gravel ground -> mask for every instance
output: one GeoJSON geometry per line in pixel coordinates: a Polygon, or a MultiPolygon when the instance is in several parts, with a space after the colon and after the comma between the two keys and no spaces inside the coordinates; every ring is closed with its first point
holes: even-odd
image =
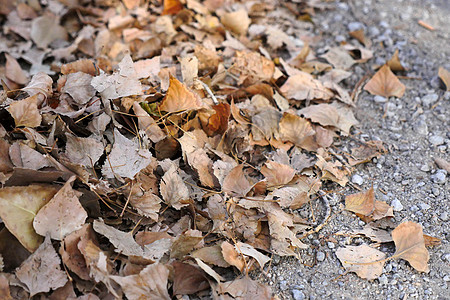
{"type": "MultiPolygon", "coordinates": [[[[426,274],[417,272],[402,259],[386,262],[383,274],[377,279],[368,282],[352,273],[346,274],[334,252],[341,246],[362,244],[365,240],[335,235],[339,231],[363,228],[364,223],[351,213],[341,212],[345,195],[356,192],[355,188],[350,188],[335,196],[331,204],[333,216],[328,225],[316,235],[309,236],[310,249],[301,252],[302,261],[275,258],[265,274],[253,274],[262,281],[267,282],[281,299],[450,299],[450,243],[448,204],[450,192],[447,172],[438,168],[433,158],[440,157],[449,161],[450,145],[449,117],[450,93],[439,88],[438,70],[440,66],[450,70],[450,27],[448,23],[450,12],[450,2],[446,0],[424,1],[389,0],[333,2],[334,9],[324,11],[314,17],[316,34],[321,33],[324,38],[315,49],[320,54],[320,44],[324,49],[348,39],[348,31],[364,28],[367,36],[373,41],[374,58],[366,64],[353,67],[354,74],[347,82],[350,89],[370,70],[370,64],[383,64],[399,48],[402,64],[409,69],[405,75],[414,79],[401,79],[408,89],[402,99],[377,97],[362,91],[358,99],[356,115],[361,124],[353,133],[352,139],[343,140],[342,150],[347,150],[357,145],[354,140],[382,140],[390,152],[378,159],[358,167],[352,178],[353,186],[368,189],[373,184],[378,200],[385,201],[395,208],[395,224],[410,220],[421,224],[426,234],[442,239],[441,245],[430,248],[430,272],[426,274]],[[420,19],[437,29],[431,32],[417,24],[420,19]]],[[[381,246],[382,251],[392,254],[396,250],[392,245],[381,246]]],[[[317,215],[325,213],[317,206],[317,215]]]]}

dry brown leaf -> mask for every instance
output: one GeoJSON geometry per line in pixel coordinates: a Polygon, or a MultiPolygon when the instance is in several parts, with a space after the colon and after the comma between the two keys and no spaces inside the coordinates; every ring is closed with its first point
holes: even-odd
{"type": "Polygon", "coordinates": [[[365,244],[358,246],[347,246],[344,248],[340,248],[336,251],[336,255],[341,262],[345,269],[349,272],[355,272],[359,277],[371,280],[375,279],[381,275],[383,271],[383,267],[385,262],[385,254],[378,250],[370,247],[365,244]]]}
{"type": "Polygon", "coordinates": [[[150,164],[152,155],[150,151],[141,147],[137,138],[130,140],[124,136],[115,127],[114,134],[115,139],[113,147],[102,169],[102,174],[108,178],[113,178],[117,175],[122,177],[133,178],[137,173],[150,164]]]}
{"type": "Polygon", "coordinates": [[[50,43],[58,39],[68,40],[68,35],[65,28],[59,25],[59,18],[52,14],[47,14],[37,18],[33,20],[31,27],[31,38],[40,49],[46,49],[50,43]]]}
{"type": "Polygon", "coordinates": [[[355,193],[357,194],[347,195],[345,198],[345,209],[362,215],[367,216],[371,214],[374,210],[375,206],[375,197],[373,187],[365,192],[355,193]]]}
{"type": "Polygon", "coordinates": [[[75,181],[76,177],[72,176],[48,203],[43,206],[36,215],[33,221],[33,226],[37,233],[44,236],[48,233],[52,239],[59,240],[63,240],[65,236],[81,228],[88,216],[78,199],[82,193],[72,189],[72,183],[75,181]]]}
{"type": "Polygon", "coordinates": [[[234,12],[226,13],[225,14],[221,16],[221,23],[227,28],[233,32],[237,34],[241,35],[246,33],[251,21],[247,13],[244,9],[240,9],[240,10],[234,12]]]}
{"type": "Polygon", "coordinates": [[[387,64],[391,70],[395,72],[398,71],[402,72],[406,70],[401,63],[399,57],[399,51],[400,50],[396,49],[392,57],[387,62],[387,64]]]}
{"type": "Polygon", "coordinates": [[[446,87],[447,91],[450,91],[450,72],[444,68],[443,67],[439,67],[438,74],[439,77],[442,81],[446,87]]]}
{"type": "Polygon", "coordinates": [[[284,113],[280,121],[279,126],[279,133],[281,141],[285,142],[286,141],[291,142],[300,147],[306,137],[314,135],[315,133],[309,121],[296,115],[288,113],[284,113]]]}
{"type": "Polygon", "coordinates": [[[170,254],[170,258],[179,259],[188,254],[197,247],[200,248],[203,244],[202,239],[203,241],[203,236],[201,231],[197,230],[193,230],[189,229],[177,237],[172,245],[170,254]]]}
{"type": "Polygon", "coordinates": [[[383,154],[387,153],[387,151],[384,147],[382,141],[368,141],[358,148],[354,148],[351,150],[352,156],[347,158],[349,162],[352,166],[370,161],[373,157],[379,157],[383,154]]]}
{"type": "Polygon", "coordinates": [[[67,75],[73,73],[82,72],[88,74],[92,76],[96,76],[98,71],[93,61],[89,59],[81,59],[62,65],[61,68],[61,72],[63,75],[67,75]]]}
{"type": "Polygon", "coordinates": [[[15,142],[11,146],[9,150],[10,158],[14,165],[17,167],[28,169],[37,170],[41,169],[45,167],[51,167],[53,166],[47,158],[47,157],[35,150],[26,145],[21,142],[15,142]]]}
{"type": "Polygon", "coordinates": [[[424,234],[423,237],[424,235],[425,246],[427,247],[431,247],[440,245],[442,241],[441,239],[424,234]]]}
{"type": "Polygon", "coordinates": [[[449,162],[446,160],[439,157],[434,157],[434,160],[438,167],[445,170],[449,173],[450,173],[450,162],[449,162]]]}
{"type": "Polygon", "coordinates": [[[92,138],[85,138],[77,137],[66,132],[67,143],[66,144],[66,154],[69,159],[72,163],[83,165],[89,168],[93,168],[95,164],[103,154],[104,148],[102,143],[96,139],[92,138]]]}
{"type": "Polygon", "coordinates": [[[140,0],[122,0],[126,8],[131,10],[132,9],[133,9],[139,6],[140,2],[140,0]]]}
{"type": "Polygon", "coordinates": [[[298,209],[309,201],[308,192],[309,188],[307,191],[303,191],[297,186],[293,187],[287,186],[288,187],[283,187],[274,191],[272,195],[276,200],[277,198],[281,207],[285,208],[298,209]]]}
{"type": "Polygon", "coordinates": [[[308,74],[309,73],[299,71],[299,74],[294,75],[289,77],[287,81],[281,86],[280,90],[284,95],[287,99],[303,100],[307,100],[320,99],[327,100],[331,98],[334,94],[327,88],[318,80],[314,79],[312,75],[308,74]]]}
{"type": "MultiPolygon", "coordinates": [[[[5,275],[1,274],[0,275],[0,295],[2,295],[2,300],[12,300],[15,299],[11,297],[9,285],[9,281],[5,275]]],[[[0,268],[0,271],[3,271],[3,268],[0,268]]]]}
{"type": "Polygon", "coordinates": [[[162,140],[166,137],[165,133],[159,127],[156,123],[154,119],[142,108],[138,102],[134,102],[133,105],[133,109],[135,114],[138,118],[138,121],[139,129],[145,132],[149,138],[152,142],[156,143],[162,140]]]}
{"type": "Polygon", "coordinates": [[[43,238],[37,234],[33,228],[33,220],[38,211],[56,194],[57,190],[51,186],[30,185],[25,187],[5,187],[0,190],[0,216],[8,229],[21,243],[26,248],[31,252],[35,251],[42,242],[43,238]]]}
{"type": "Polygon", "coordinates": [[[393,74],[388,65],[385,65],[379,69],[371,79],[365,86],[364,89],[374,95],[379,95],[385,97],[389,97],[394,96],[400,98],[403,96],[406,88],[394,74],[393,74]]]}
{"type": "Polygon", "coordinates": [[[39,112],[38,107],[38,99],[39,95],[35,93],[35,95],[22,100],[16,101],[10,104],[9,108],[7,109],[14,119],[16,127],[22,126],[29,127],[37,127],[41,124],[42,118],[39,112]]]}
{"type": "Polygon", "coordinates": [[[247,86],[263,81],[270,81],[275,71],[275,67],[274,63],[270,60],[259,54],[255,52],[249,51],[237,51],[235,57],[233,57],[233,64],[229,71],[233,74],[239,76],[238,84],[243,84],[247,86]]]}
{"type": "Polygon", "coordinates": [[[109,276],[121,286],[126,296],[129,300],[152,299],[163,299],[170,300],[171,298],[167,289],[169,270],[165,265],[157,263],[146,266],[139,274],[124,277],[116,276],[109,276]]]}
{"type": "Polygon", "coordinates": [[[161,180],[160,188],[160,192],[162,197],[166,204],[173,207],[178,210],[185,206],[189,205],[189,201],[190,197],[188,189],[180,175],[179,175],[175,166],[173,165],[164,175],[161,180]]]}
{"type": "Polygon", "coordinates": [[[289,183],[293,178],[296,172],[293,168],[288,165],[279,163],[272,161],[267,161],[261,169],[261,173],[266,177],[267,183],[269,187],[285,185],[289,183]]]}
{"type": "Polygon", "coordinates": [[[164,98],[159,107],[159,110],[172,113],[181,112],[188,110],[193,110],[202,108],[202,101],[197,94],[194,93],[190,90],[182,83],[172,76],[170,76],[170,83],[169,88],[164,98]]]}
{"type": "Polygon", "coordinates": [[[89,102],[96,93],[95,88],[91,84],[92,78],[94,77],[86,73],[80,72],[72,73],[66,75],[66,80],[64,85],[61,90],[62,93],[66,93],[70,95],[75,102],[79,105],[83,105],[89,102]]]}
{"type": "Polygon", "coordinates": [[[205,273],[199,268],[195,266],[185,263],[175,261],[171,264],[174,268],[173,289],[173,294],[176,295],[192,294],[209,288],[209,284],[205,273]]]}
{"type": "Polygon", "coordinates": [[[210,116],[206,125],[204,128],[205,132],[210,136],[217,134],[223,134],[227,130],[228,126],[229,119],[231,114],[230,105],[227,103],[221,103],[211,107],[215,110],[215,113],[210,116]]]}
{"type": "Polygon", "coordinates": [[[28,77],[24,71],[22,69],[16,59],[7,53],[5,53],[6,61],[5,71],[5,75],[9,80],[13,81],[18,84],[23,85],[27,83],[28,81],[28,77]]]}
{"type": "Polygon", "coordinates": [[[198,258],[207,263],[215,265],[221,267],[225,268],[230,266],[231,265],[227,262],[225,260],[222,253],[222,249],[220,245],[213,245],[215,246],[211,246],[198,249],[191,253],[191,256],[198,258]]]}
{"type": "Polygon", "coordinates": [[[270,259],[270,258],[257,250],[252,246],[246,243],[238,242],[235,247],[238,251],[247,256],[253,257],[258,263],[259,264],[261,269],[263,269],[264,265],[271,260],[270,259]]]}
{"type": "Polygon", "coordinates": [[[318,161],[317,159],[316,165],[318,168],[322,170],[322,179],[329,180],[336,182],[342,186],[345,186],[348,181],[347,174],[348,176],[349,172],[345,167],[344,169],[341,163],[337,161],[333,163],[333,162],[326,161],[322,156],[318,155],[317,154],[318,161]]]}
{"type": "Polygon", "coordinates": [[[235,266],[238,270],[242,272],[245,266],[245,263],[242,255],[236,250],[234,246],[229,243],[225,241],[221,244],[222,254],[226,262],[231,265],[235,266]]]}
{"type": "Polygon", "coordinates": [[[178,0],[164,0],[163,3],[163,10],[162,15],[172,15],[177,14],[181,9],[182,11],[183,7],[182,3],[178,0]]]}
{"type": "Polygon", "coordinates": [[[38,98],[40,104],[44,99],[49,97],[53,93],[52,86],[53,82],[52,78],[48,75],[42,72],[39,72],[33,76],[30,82],[26,87],[22,88],[22,90],[27,92],[30,96],[33,96],[37,94],[41,94],[45,97],[42,99],[38,98]]]}
{"type": "Polygon", "coordinates": [[[243,171],[243,165],[238,165],[232,169],[224,179],[223,181],[222,188],[224,192],[233,195],[243,197],[252,189],[252,185],[249,181],[245,175],[243,171]]]}
{"type": "Polygon", "coordinates": [[[425,246],[425,242],[421,225],[410,221],[408,221],[401,224],[394,229],[391,234],[394,241],[396,247],[396,251],[392,257],[393,258],[400,258],[404,259],[408,261],[412,267],[421,272],[429,272],[428,262],[429,258],[429,253],[425,246]]]}
{"type": "Polygon", "coordinates": [[[370,47],[371,45],[370,39],[369,41],[365,35],[364,30],[365,29],[360,29],[358,30],[357,30],[349,32],[349,35],[357,40],[366,47],[370,47]]]}
{"type": "Polygon", "coordinates": [[[333,47],[325,54],[321,56],[324,58],[336,68],[338,69],[347,70],[351,68],[351,66],[355,64],[356,62],[348,53],[345,49],[343,49],[340,47],[333,47]]]}
{"type": "Polygon", "coordinates": [[[26,260],[22,264],[16,271],[15,274],[20,281],[26,285],[31,297],[38,293],[54,290],[65,285],[68,280],[66,273],[60,269],[61,260],[52,245],[50,237],[46,236],[45,240],[33,254],[26,260]]]}
{"type": "Polygon", "coordinates": [[[241,300],[251,299],[268,300],[272,300],[272,293],[269,287],[259,283],[251,279],[247,275],[243,278],[226,282],[220,284],[220,289],[224,294],[227,293],[233,296],[234,299],[241,300]]]}

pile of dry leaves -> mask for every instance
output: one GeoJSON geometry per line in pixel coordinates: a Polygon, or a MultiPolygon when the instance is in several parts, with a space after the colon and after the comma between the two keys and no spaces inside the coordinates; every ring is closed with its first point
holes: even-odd
{"type": "MultiPolygon", "coordinates": [[[[169,299],[195,293],[221,299],[272,298],[270,289],[246,276],[250,270],[265,267],[273,254],[299,257],[299,250],[309,247],[300,240],[323,227],[331,216],[327,195],[321,185],[327,180],[344,187],[354,166],[381,155],[385,150],[381,142],[369,141],[345,154],[332,144],[347,136],[357,122],[352,112],[360,87],[350,93],[340,85],[353,65],[366,62],[373,55],[365,46],[363,32],[351,33],[355,39],[318,56],[313,49],[319,38],[310,33],[313,10],[325,7],[316,0],[308,4],[291,2],[277,8],[278,2],[239,2],[224,0],[149,1],[131,0],[44,0],[16,1],[0,0],[0,16],[3,30],[0,34],[1,69],[0,114],[0,215],[2,222],[0,234],[0,292],[4,299],[21,299],[40,294],[53,299],[105,299],[125,296],[129,299],[169,299]],[[311,205],[311,218],[303,219],[296,211],[304,205],[311,205]],[[328,213],[320,218],[314,216],[313,202],[323,206],[328,213]]],[[[420,225],[409,222],[400,225],[390,234],[377,228],[375,223],[392,217],[392,208],[376,199],[371,191],[347,197],[345,206],[370,224],[362,233],[378,243],[395,242],[398,251],[391,258],[404,258],[418,271],[427,271],[428,254],[420,225]]],[[[370,280],[381,273],[385,255],[370,245],[340,249],[337,254],[346,269],[370,280]]],[[[405,88],[392,72],[400,63],[394,59],[382,67],[365,87],[370,93],[401,97],[405,88]]]]}

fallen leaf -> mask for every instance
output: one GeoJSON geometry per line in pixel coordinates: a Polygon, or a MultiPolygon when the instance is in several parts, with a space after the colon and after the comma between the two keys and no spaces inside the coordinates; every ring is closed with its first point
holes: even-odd
{"type": "Polygon", "coordinates": [[[340,248],[336,251],[336,255],[341,262],[345,269],[349,272],[355,272],[359,277],[371,280],[378,278],[382,274],[385,261],[385,254],[378,250],[370,247],[365,244],[358,246],[347,246],[344,248],[340,248]]]}
{"type": "MultiPolygon", "coordinates": [[[[13,300],[13,298],[11,297],[9,285],[9,280],[2,274],[0,274],[0,295],[2,295],[2,300],[13,300]]],[[[3,271],[3,268],[0,268],[0,271],[3,271]]],[[[2,264],[1,266],[3,266],[2,264]]]]}
{"type": "Polygon", "coordinates": [[[17,127],[23,126],[28,127],[37,127],[41,124],[42,118],[39,112],[38,107],[38,99],[39,95],[35,93],[35,95],[22,100],[16,101],[10,104],[9,108],[7,109],[14,119],[16,128],[17,127]]]}
{"type": "Polygon", "coordinates": [[[327,88],[318,80],[314,79],[312,75],[308,74],[309,73],[299,71],[299,74],[294,75],[289,77],[287,81],[281,86],[280,90],[284,95],[288,99],[302,100],[306,100],[321,99],[326,100],[330,99],[334,94],[327,88]]]}
{"type": "Polygon", "coordinates": [[[267,183],[269,187],[286,185],[292,180],[296,172],[293,168],[288,165],[279,163],[272,161],[267,161],[261,169],[261,173],[266,177],[267,183]]]}
{"type": "Polygon", "coordinates": [[[439,77],[442,81],[446,87],[447,91],[450,91],[450,72],[444,68],[443,67],[439,67],[438,74],[439,77]]]}
{"type": "Polygon", "coordinates": [[[280,121],[279,126],[279,132],[281,141],[285,142],[286,141],[291,142],[300,147],[306,137],[314,135],[315,133],[309,121],[296,115],[288,113],[284,113],[280,121]]]}
{"type": "Polygon", "coordinates": [[[16,271],[15,273],[18,279],[27,286],[31,297],[42,292],[49,292],[50,290],[54,290],[65,285],[68,280],[66,273],[60,269],[61,260],[53,247],[49,236],[46,236],[45,240],[33,254],[26,260],[22,264],[16,271]]]}
{"type": "Polygon", "coordinates": [[[72,189],[72,183],[75,181],[76,177],[74,176],[69,179],[59,191],[54,195],[52,199],[41,208],[36,215],[33,221],[33,226],[37,233],[44,236],[48,233],[53,240],[63,240],[65,236],[66,236],[74,231],[81,229],[88,216],[78,199],[82,193],[72,189]]]}
{"type": "Polygon", "coordinates": [[[356,193],[356,194],[347,195],[345,198],[345,209],[362,215],[367,216],[371,214],[374,210],[375,206],[375,197],[373,187],[365,192],[356,193]]]}
{"type": "Polygon", "coordinates": [[[337,69],[347,70],[351,68],[351,66],[355,64],[356,63],[354,59],[350,56],[346,50],[340,47],[333,47],[325,54],[321,56],[324,58],[330,63],[337,69]]]}
{"type": "Polygon", "coordinates": [[[221,244],[222,254],[226,262],[231,265],[236,267],[238,270],[242,272],[246,264],[244,260],[242,255],[236,250],[234,246],[229,243],[225,241],[221,244]]]}
{"type": "Polygon", "coordinates": [[[221,267],[225,268],[230,266],[231,265],[227,262],[225,260],[222,253],[222,249],[220,245],[213,245],[215,246],[204,247],[194,251],[191,254],[192,257],[198,258],[207,263],[215,265],[221,267]]]}
{"type": "Polygon", "coordinates": [[[135,8],[139,6],[140,2],[140,0],[122,0],[127,9],[131,9],[130,10],[135,8]]]}
{"type": "Polygon", "coordinates": [[[171,298],[167,289],[169,270],[165,265],[157,263],[146,266],[139,274],[122,277],[118,276],[111,276],[111,278],[121,286],[126,296],[129,300],[152,299],[163,299],[170,300],[171,298]]]}
{"type": "Polygon", "coordinates": [[[163,3],[163,10],[162,15],[172,15],[177,14],[181,9],[182,11],[183,7],[182,3],[178,0],[164,0],[163,3]]]}
{"type": "Polygon", "coordinates": [[[209,266],[203,262],[198,258],[195,258],[195,260],[198,266],[205,272],[213,278],[218,282],[225,281],[225,279],[216,272],[209,266]]]}
{"type": "Polygon", "coordinates": [[[7,53],[5,53],[6,61],[5,71],[5,75],[9,80],[13,81],[18,84],[23,85],[27,83],[28,82],[28,78],[26,74],[22,69],[16,59],[7,53]]]}
{"type": "Polygon", "coordinates": [[[428,251],[425,246],[425,242],[421,225],[410,221],[408,221],[401,224],[394,229],[391,234],[394,241],[396,247],[396,251],[392,257],[393,258],[400,258],[404,259],[408,261],[412,267],[419,271],[428,273],[429,269],[428,265],[429,255],[428,251]]]}
{"type": "Polygon", "coordinates": [[[31,30],[31,38],[39,48],[43,49],[47,48],[49,44],[58,39],[66,40],[68,39],[68,35],[64,27],[59,25],[59,18],[52,14],[47,14],[36,18],[32,21],[31,30]]]}
{"type": "Polygon", "coordinates": [[[47,158],[47,157],[43,155],[37,151],[24,144],[20,142],[15,142],[9,149],[10,158],[15,166],[21,168],[37,170],[41,169],[45,167],[51,167],[53,166],[47,158]]]}
{"type": "Polygon", "coordinates": [[[211,115],[208,120],[206,127],[204,129],[206,133],[210,136],[217,134],[223,134],[227,130],[228,126],[229,119],[231,114],[230,105],[227,103],[220,103],[211,107],[215,110],[215,114],[211,115]]]}
{"type": "Polygon", "coordinates": [[[138,118],[139,129],[145,132],[146,134],[152,142],[157,143],[165,138],[166,136],[165,134],[157,124],[153,118],[142,108],[138,102],[133,102],[133,109],[135,114],[138,118]]]}
{"type": "Polygon", "coordinates": [[[244,165],[238,165],[232,169],[224,179],[223,181],[222,188],[224,192],[233,195],[243,197],[252,189],[252,185],[249,181],[244,174],[243,169],[244,165]]]}
{"type": "Polygon", "coordinates": [[[438,238],[434,237],[424,234],[424,238],[425,246],[428,247],[437,246],[441,244],[442,240],[438,238]]]}
{"type": "Polygon", "coordinates": [[[243,277],[243,278],[223,283],[220,284],[220,289],[224,294],[227,293],[233,296],[234,299],[244,300],[245,299],[252,299],[269,300],[273,299],[272,294],[269,287],[259,283],[251,279],[247,276],[243,277]]]}
{"type": "Polygon", "coordinates": [[[80,59],[75,61],[65,64],[61,66],[61,72],[63,75],[67,75],[73,73],[82,72],[88,74],[92,76],[96,76],[98,71],[98,70],[93,61],[89,59],[80,59]]]}
{"type": "Polygon", "coordinates": [[[96,139],[92,138],[85,138],[77,137],[71,134],[67,133],[66,134],[67,141],[66,146],[66,154],[69,159],[72,163],[83,165],[89,168],[93,168],[96,163],[103,154],[104,148],[102,143],[96,139]]]}
{"type": "Polygon", "coordinates": [[[71,73],[67,75],[65,84],[62,88],[61,92],[69,94],[75,102],[79,105],[83,105],[89,102],[96,93],[95,88],[91,84],[93,77],[89,74],[81,72],[77,72],[75,73],[71,73]]]}
{"type": "MultiPolygon", "coordinates": [[[[42,72],[39,72],[33,76],[30,82],[26,87],[22,88],[22,90],[26,92],[31,96],[33,96],[37,94],[42,94],[44,97],[44,99],[49,97],[53,93],[52,86],[53,82],[52,78],[48,75],[42,72]]],[[[38,98],[40,102],[44,101],[39,98],[38,98]]]]}
{"type": "Polygon", "coordinates": [[[189,197],[190,199],[189,191],[180,175],[178,174],[175,166],[172,166],[164,175],[161,180],[160,188],[160,192],[162,197],[166,204],[173,207],[178,210],[185,206],[189,205],[189,197]]]}
{"type": "Polygon", "coordinates": [[[235,247],[238,251],[245,255],[252,257],[257,261],[260,266],[261,269],[263,269],[265,264],[270,261],[270,258],[257,250],[252,246],[246,243],[238,242],[235,247]]]}
{"type": "Polygon", "coordinates": [[[225,13],[225,14],[221,16],[221,23],[226,27],[235,33],[241,35],[246,33],[251,21],[247,13],[244,9],[240,9],[240,10],[233,12],[225,13]]]}
{"type": "Polygon", "coordinates": [[[229,71],[233,74],[239,76],[238,84],[243,84],[247,86],[264,81],[270,81],[275,71],[275,67],[274,63],[270,60],[259,54],[255,52],[249,51],[237,51],[235,57],[233,57],[233,64],[229,71]]]}
{"type": "Polygon", "coordinates": [[[438,167],[445,170],[449,173],[450,173],[450,162],[449,162],[446,160],[439,157],[434,157],[434,160],[438,167]]]}
{"type": "Polygon", "coordinates": [[[204,272],[199,268],[195,266],[185,263],[175,261],[172,264],[174,270],[173,289],[173,294],[176,295],[192,294],[209,288],[209,284],[204,272]]]}
{"type": "Polygon", "coordinates": [[[364,89],[374,95],[379,95],[385,97],[389,97],[394,96],[400,98],[403,96],[406,88],[394,74],[393,74],[388,65],[385,65],[378,70],[378,71],[365,86],[364,89]]]}
{"type": "Polygon", "coordinates": [[[113,178],[117,175],[123,177],[132,178],[141,170],[150,164],[152,155],[150,151],[146,149],[142,149],[137,138],[130,140],[124,136],[115,127],[114,134],[115,139],[113,147],[104,164],[102,170],[102,174],[107,178],[113,178]]]}
{"type": "Polygon", "coordinates": [[[399,57],[399,51],[397,48],[394,53],[387,63],[387,64],[392,71],[397,71],[401,72],[406,71],[406,70],[401,63],[399,57]]]}
{"type": "Polygon", "coordinates": [[[174,113],[189,110],[193,110],[198,109],[202,107],[202,102],[198,95],[189,90],[184,84],[179,81],[174,77],[170,76],[170,83],[169,88],[164,98],[159,107],[160,110],[162,111],[174,113]]]}
{"type": "Polygon", "coordinates": [[[23,187],[5,187],[0,190],[0,216],[8,229],[20,242],[25,248],[31,252],[35,251],[43,241],[42,237],[36,233],[33,227],[33,220],[39,210],[55,195],[57,191],[54,187],[46,185],[30,185],[23,187]]]}

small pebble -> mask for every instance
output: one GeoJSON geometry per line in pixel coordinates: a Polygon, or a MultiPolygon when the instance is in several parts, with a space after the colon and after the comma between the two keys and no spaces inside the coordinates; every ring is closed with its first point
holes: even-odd
{"type": "Polygon", "coordinates": [[[377,103],[385,103],[387,100],[388,99],[382,96],[377,95],[374,97],[374,101],[377,103]]]}
{"type": "Polygon", "coordinates": [[[383,274],[384,275],[381,275],[378,279],[380,284],[387,285],[388,281],[388,280],[387,276],[383,274]]]}
{"type": "Polygon", "coordinates": [[[443,278],[443,280],[447,282],[450,281],[450,276],[449,275],[445,275],[443,278]]]}
{"type": "Polygon", "coordinates": [[[417,205],[419,206],[421,210],[429,210],[427,209],[431,208],[431,206],[425,203],[422,202],[417,205]]]}
{"type": "Polygon", "coordinates": [[[444,211],[446,212],[441,213],[439,217],[441,220],[445,222],[446,221],[448,221],[448,212],[444,211]]]}
{"type": "Polygon", "coordinates": [[[361,29],[365,28],[364,27],[364,25],[362,23],[358,22],[350,22],[348,25],[348,30],[351,31],[355,31],[361,29]]]}
{"type": "Polygon", "coordinates": [[[282,280],[281,282],[280,280],[280,286],[279,284],[280,290],[284,291],[288,289],[287,282],[286,280],[282,280]]]}
{"type": "Polygon", "coordinates": [[[435,146],[442,145],[444,142],[444,138],[442,136],[436,135],[434,135],[430,137],[429,140],[430,143],[435,146]]]}
{"type": "Polygon", "coordinates": [[[419,210],[419,208],[415,205],[414,205],[410,207],[410,211],[415,212],[419,210]]]}
{"type": "Polygon", "coordinates": [[[432,175],[431,174],[431,178],[434,183],[440,184],[444,184],[446,181],[446,176],[445,172],[441,172],[439,171],[432,175]]]}
{"type": "Polygon", "coordinates": [[[394,199],[391,203],[391,207],[392,206],[394,211],[399,211],[403,210],[404,207],[403,206],[399,200],[398,199],[394,199]]]}
{"type": "Polygon", "coordinates": [[[421,166],[420,169],[420,170],[424,172],[429,172],[430,170],[430,166],[429,168],[428,164],[425,164],[421,166]]]}
{"type": "Polygon", "coordinates": [[[450,263],[450,253],[445,253],[447,254],[442,255],[442,260],[446,261],[450,263]]]}
{"type": "Polygon", "coordinates": [[[352,182],[359,185],[362,185],[364,181],[362,177],[359,175],[356,174],[352,176],[352,182]]]}
{"type": "Polygon", "coordinates": [[[316,259],[320,262],[323,262],[324,261],[326,256],[324,252],[320,251],[318,251],[316,255],[316,259]]]}
{"type": "Polygon", "coordinates": [[[332,242],[328,242],[327,245],[329,249],[334,249],[335,248],[335,244],[332,242]]]}
{"type": "Polygon", "coordinates": [[[295,289],[292,290],[292,295],[295,300],[302,300],[306,299],[306,298],[305,294],[302,291],[295,289]]]}
{"type": "Polygon", "coordinates": [[[440,190],[438,188],[434,187],[432,187],[432,192],[434,196],[439,196],[440,194],[440,190]]]}
{"type": "Polygon", "coordinates": [[[439,98],[438,94],[434,93],[433,94],[429,94],[425,95],[422,99],[422,103],[424,107],[430,108],[438,99],[439,98]]]}

